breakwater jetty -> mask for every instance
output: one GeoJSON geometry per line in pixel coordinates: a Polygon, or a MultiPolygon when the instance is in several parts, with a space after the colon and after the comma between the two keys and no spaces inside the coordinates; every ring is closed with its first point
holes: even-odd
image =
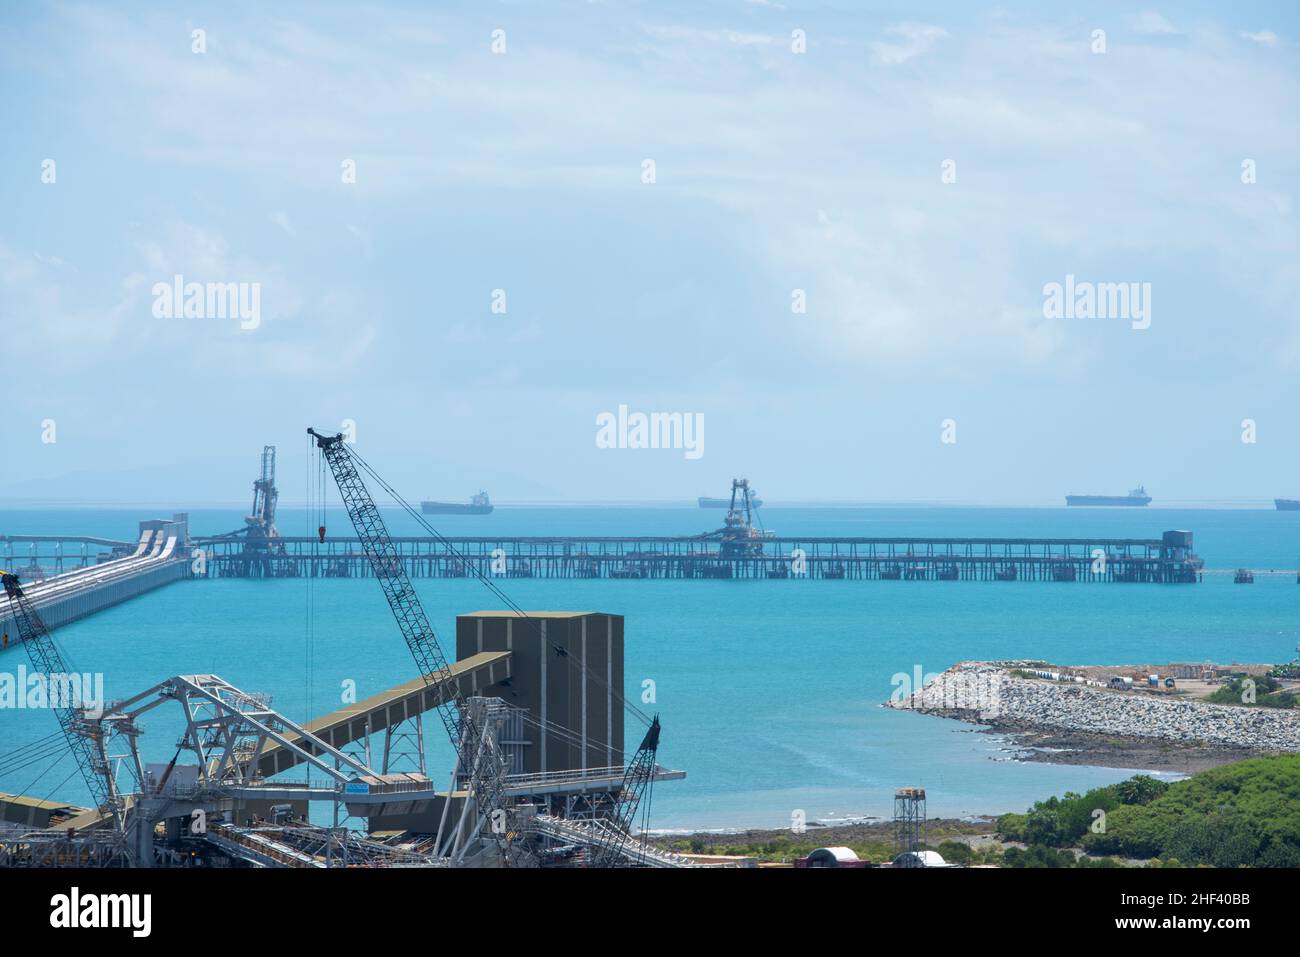
{"type": "Polygon", "coordinates": [[[886,702],[889,707],[940,715],[996,726],[1025,727],[1149,739],[1173,743],[1204,744],[1266,752],[1300,751],[1300,710],[1213,704],[1176,694],[1158,694],[1098,687],[1077,677],[1057,679],[1020,677],[1013,673],[1028,665],[1005,662],[965,662],[944,672],[920,689],[886,702]]]}

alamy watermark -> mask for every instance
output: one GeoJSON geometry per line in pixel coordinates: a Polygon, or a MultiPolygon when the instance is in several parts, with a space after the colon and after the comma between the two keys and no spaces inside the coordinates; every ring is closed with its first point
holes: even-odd
{"type": "Polygon", "coordinates": [[[176,273],[170,283],[161,281],[154,284],[150,290],[153,297],[152,313],[155,318],[220,319],[230,318],[240,320],[240,329],[251,330],[258,328],[261,322],[260,301],[260,282],[186,282],[182,275],[176,273]]]}
{"type": "Polygon", "coordinates": [[[597,430],[595,440],[597,447],[603,449],[684,449],[684,458],[695,461],[704,455],[704,414],[699,412],[629,412],[628,405],[620,404],[616,414],[608,411],[599,413],[596,417],[597,430]]]}
{"type": "Polygon", "coordinates": [[[1002,675],[993,669],[950,671],[939,674],[926,672],[918,662],[910,674],[903,672],[895,673],[890,679],[894,688],[890,700],[895,705],[928,711],[935,710],[976,712],[981,717],[996,717],[1002,713],[1002,675]]]}
{"type": "Polygon", "coordinates": [[[50,926],[55,929],[104,928],[129,929],[135,938],[149,937],[151,932],[152,895],[148,893],[123,893],[119,894],[82,892],[78,886],[72,886],[67,894],[55,894],[50,899],[50,926]]]}
{"type": "Polygon", "coordinates": [[[1048,319],[1114,319],[1130,321],[1132,329],[1145,330],[1151,325],[1151,282],[1106,282],[1076,281],[1074,274],[1067,274],[1064,283],[1050,282],[1043,286],[1043,316],[1048,319]]]}
{"type": "Polygon", "coordinates": [[[85,711],[92,717],[102,716],[104,701],[104,673],[54,673],[28,672],[26,666],[20,664],[16,673],[0,672],[0,709],[23,709],[70,708],[85,711]]]}

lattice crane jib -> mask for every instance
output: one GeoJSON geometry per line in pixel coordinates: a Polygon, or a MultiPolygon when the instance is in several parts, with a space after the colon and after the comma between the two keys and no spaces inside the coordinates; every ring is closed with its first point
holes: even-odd
{"type": "MultiPolygon", "coordinates": [[[[392,540],[382,516],[361,475],[357,460],[341,434],[327,435],[308,429],[331,471],[350,520],[410,652],[425,682],[431,684],[450,670],[435,631],[408,576],[400,554],[392,540]]],[[[456,680],[446,682],[450,693],[437,710],[460,761],[460,772],[466,779],[482,818],[490,818],[503,803],[505,763],[494,742],[490,727],[477,728],[456,680]]]]}
{"type": "MultiPolygon", "coordinates": [[[[51,703],[67,743],[94,803],[108,818],[114,831],[121,833],[124,827],[124,804],[115,787],[108,759],[103,729],[100,723],[88,719],[74,703],[61,697],[51,703]]],[[[34,605],[21,586],[18,576],[9,572],[0,572],[0,579],[9,602],[20,640],[28,652],[33,667],[48,679],[72,673],[54,639],[34,605]]]]}
{"type": "Polygon", "coordinates": [[[620,864],[622,847],[630,840],[638,808],[647,787],[652,781],[655,773],[661,726],[658,715],[655,715],[633,759],[626,769],[608,834],[594,850],[590,862],[591,867],[612,867],[620,864]]]}

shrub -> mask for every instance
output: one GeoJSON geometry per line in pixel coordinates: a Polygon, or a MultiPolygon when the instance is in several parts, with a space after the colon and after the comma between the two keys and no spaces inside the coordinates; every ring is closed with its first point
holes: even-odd
{"type": "Polygon", "coordinates": [[[946,862],[954,864],[968,864],[972,862],[974,854],[970,846],[964,842],[948,840],[939,844],[937,850],[946,862]]]}
{"type": "Polygon", "coordinates": [[[1090,853],[1172,858],[1176,863],[1222,867],[1251,866],[1285,867],[1300,866],[1300,754],[1250,759],[1211,769],[1168,786],[1163,793],[1144,804],[1124,804],[1108,813],[1106,834],[1085,834],[1081,845],[1090,853]]]}

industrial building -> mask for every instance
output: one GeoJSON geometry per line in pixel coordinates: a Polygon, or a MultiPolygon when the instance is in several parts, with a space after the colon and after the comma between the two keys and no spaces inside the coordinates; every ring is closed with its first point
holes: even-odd
{"type": "Polygon", "coordinates": [[[529,612],[526,619],[510,612],[484,611],[457,617],[456,638],[457,659],[487,652],[510,652],[516,674],[512,680],[488,690],[512,706],[537,716],[540,724],[526,723],[510,748],[512,773],[541,774],[623,766],[624,711],[620,701],[624,678],[624,619],[621,615],[587,612],[529,612]]]}

